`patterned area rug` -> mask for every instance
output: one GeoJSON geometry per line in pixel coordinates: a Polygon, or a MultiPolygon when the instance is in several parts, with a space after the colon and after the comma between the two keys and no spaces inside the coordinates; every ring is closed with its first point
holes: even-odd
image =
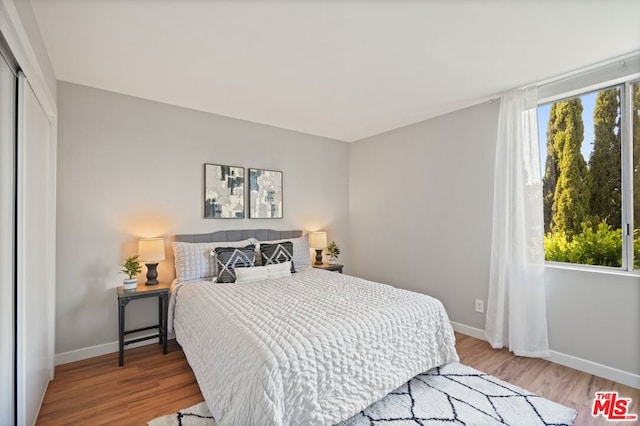
{"type": "MultiPolygon", "coordinates": [[[[423,426],[448,423],[476,425],[571,425],[577,414],[575,410],[551,401],[467,366],[457,363],[453,363],[442,367],[436,368],[415,377],[382,399],[339,425],[342,426],[400,426],[419,425],[423,426]]],[[[173,414],[157,418],[149,422],[149,426],[215,426],[216,422],[203,402],[173,414]]]]}

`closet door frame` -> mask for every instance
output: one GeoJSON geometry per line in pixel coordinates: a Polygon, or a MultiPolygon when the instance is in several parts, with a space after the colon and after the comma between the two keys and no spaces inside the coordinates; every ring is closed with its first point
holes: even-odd
{"type": "Polygon", "coordinates": [[[17,249],[16,253],[17,299],[16,307],[17,333],[16,337],[17,349],[16,372],[17,424],[34,425],[49,382],[53,378],[54,373],[55,299],[55,157],[56,147],[51,142],[51,122],[23,73],[18,73],[17,212],[17,249]]]}
{"type": "MultiPolygon", "coordinates": [[[[48,347],[46,364],[49,379],[53,379],[55,358],[55,287],[56,271],[55,240],[56,220],[55,216],[57,145],[57,110],[55,94],[56,87],[50,87],[43,68],[38,60],[38,56],[29,38],[28,32],[21,20],[20,15],[13,0],[0,0],[0,32],[19,68],[24,74],[26,82],[31,89],[38,103],[48,120],[49,126],[48,188],[47,197],[51,203],[51,210],[48,215],[43,240],[48,247],[46,258],[39,260],[46,271],[45,285],[50,296],[47,302],[47,334],[44,338],[48,347]]],[[[19,279],[21,270],[25,271],[20,259],[29,255],[28,248],[20,247],[20,235],[24,235],[24,229],[20,229],[20,223],[24,223],[24,212],[20,212],[18,204],[15,217],[17,243],[15,273],[18,279],[14,316],[15,343],[16,347],[15,357],[16,369],[14,373],[14,393],[12,414],[16,424],[31,423],[37,415],[41,401],[36,404],[24,400],[25,395],[18,390],[26,384],[18,382],[25,376],[21,368],[20,360],[23,355],[19,349],[25,345],[19,332],[20,324],[20,284],[19,279]],[[38,407],[27,414],[27,406],[38,407]]],[[[18,157],[15,185],[20,186],[21,173],[18,157]]],[[[18,142],[21,132],[28,123],[23,123],[17,126],[18,142]]],[[[20,193],[19,188],[16,193],[17,204],[21,198],[29,195],[20,193]]],[[[15,154],[19,157],[21,148],[19,141],[15,154]]],[[[21,108],[18,107],[18,121],[21,108]]]]}
{"type": "Polygon", "coordinates": [[[0,347],[0,424],[14,424],[16,412],[16,328],[15,312],[16,290],[16,191],[17,110],[17,76],[18,66],[3,38],[0,34],[0,64],[3,68],[2,84],[0,88],[1,103],[0,132],[0,333],[2,343],[0,347]]]}

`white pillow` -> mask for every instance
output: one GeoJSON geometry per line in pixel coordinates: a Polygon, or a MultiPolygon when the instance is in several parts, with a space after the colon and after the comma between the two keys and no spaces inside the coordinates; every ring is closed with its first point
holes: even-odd
{"type": "Polygon", "coordinates": [[[270,264],[263,267],[267,269],[268,273],[268,279],[281,278],[291,276],[291,262],[290,261],[277,264],[270,264]]]}
{"type": "Polygon", "coordinates": [[[311,267],[311,260],[310,251],[308,243],[308,234],[301,237],[267,241],[259,241],[251,238],[252,243],[256,245],[257,258],[261,258],[259,254],[259,243],[278,243],[287,241],[291,241],[293,245],[293,263],[296,270],[298,270],[311,267]]]}
{"type": "Polygon", "coordinates": [[[217,276],[217,267],[215,257],[211,256],[211,251],[217,247],[244,247],[252,243],[248,240],[241,240],[243,241],[227,242],[195,243],[177,242],[173,242],[172,246],[174,253],[176,277],[179,281],[199,280],[217,276]]]}
{"type": "Polygon", "coordinates": [[[248,283],[263,280],[270,278],[267,267],[265,266],[257,266],[255,267],[247,267],[235,268],[234,271],[236,275],[236,283],[248,283]]]}

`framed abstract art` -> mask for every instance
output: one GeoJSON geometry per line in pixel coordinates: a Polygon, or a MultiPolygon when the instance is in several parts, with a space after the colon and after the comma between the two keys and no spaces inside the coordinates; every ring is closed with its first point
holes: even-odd
{"type": "Polygon", "coordinates": [[[244,205],[245,169],[240,167],[212,164],[204,164],[204,218],[227,218],[240,219],[244,218],[244,205]]]}
{"type": "Polygon", "coordinates": [[[283,172],[277,171],[249,168],[249,218],[283,218],[283,172]]]}

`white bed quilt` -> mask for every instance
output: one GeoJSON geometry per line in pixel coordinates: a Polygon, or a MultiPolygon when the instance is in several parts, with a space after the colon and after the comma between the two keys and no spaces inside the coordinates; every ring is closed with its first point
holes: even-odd
{"type": "Polygon", "coordinates": [[[434,367],[458,360],[452,327],[440,301],[428,296],[332,272],[308,268],[289,277],[246,284],[213,284],[209,282],[193,282],[176,285],[172,294],[174,307],[173,326],[207,403],[219,426],[234,425],[331,425],[347,419],[418,374],[434,367]]]}

